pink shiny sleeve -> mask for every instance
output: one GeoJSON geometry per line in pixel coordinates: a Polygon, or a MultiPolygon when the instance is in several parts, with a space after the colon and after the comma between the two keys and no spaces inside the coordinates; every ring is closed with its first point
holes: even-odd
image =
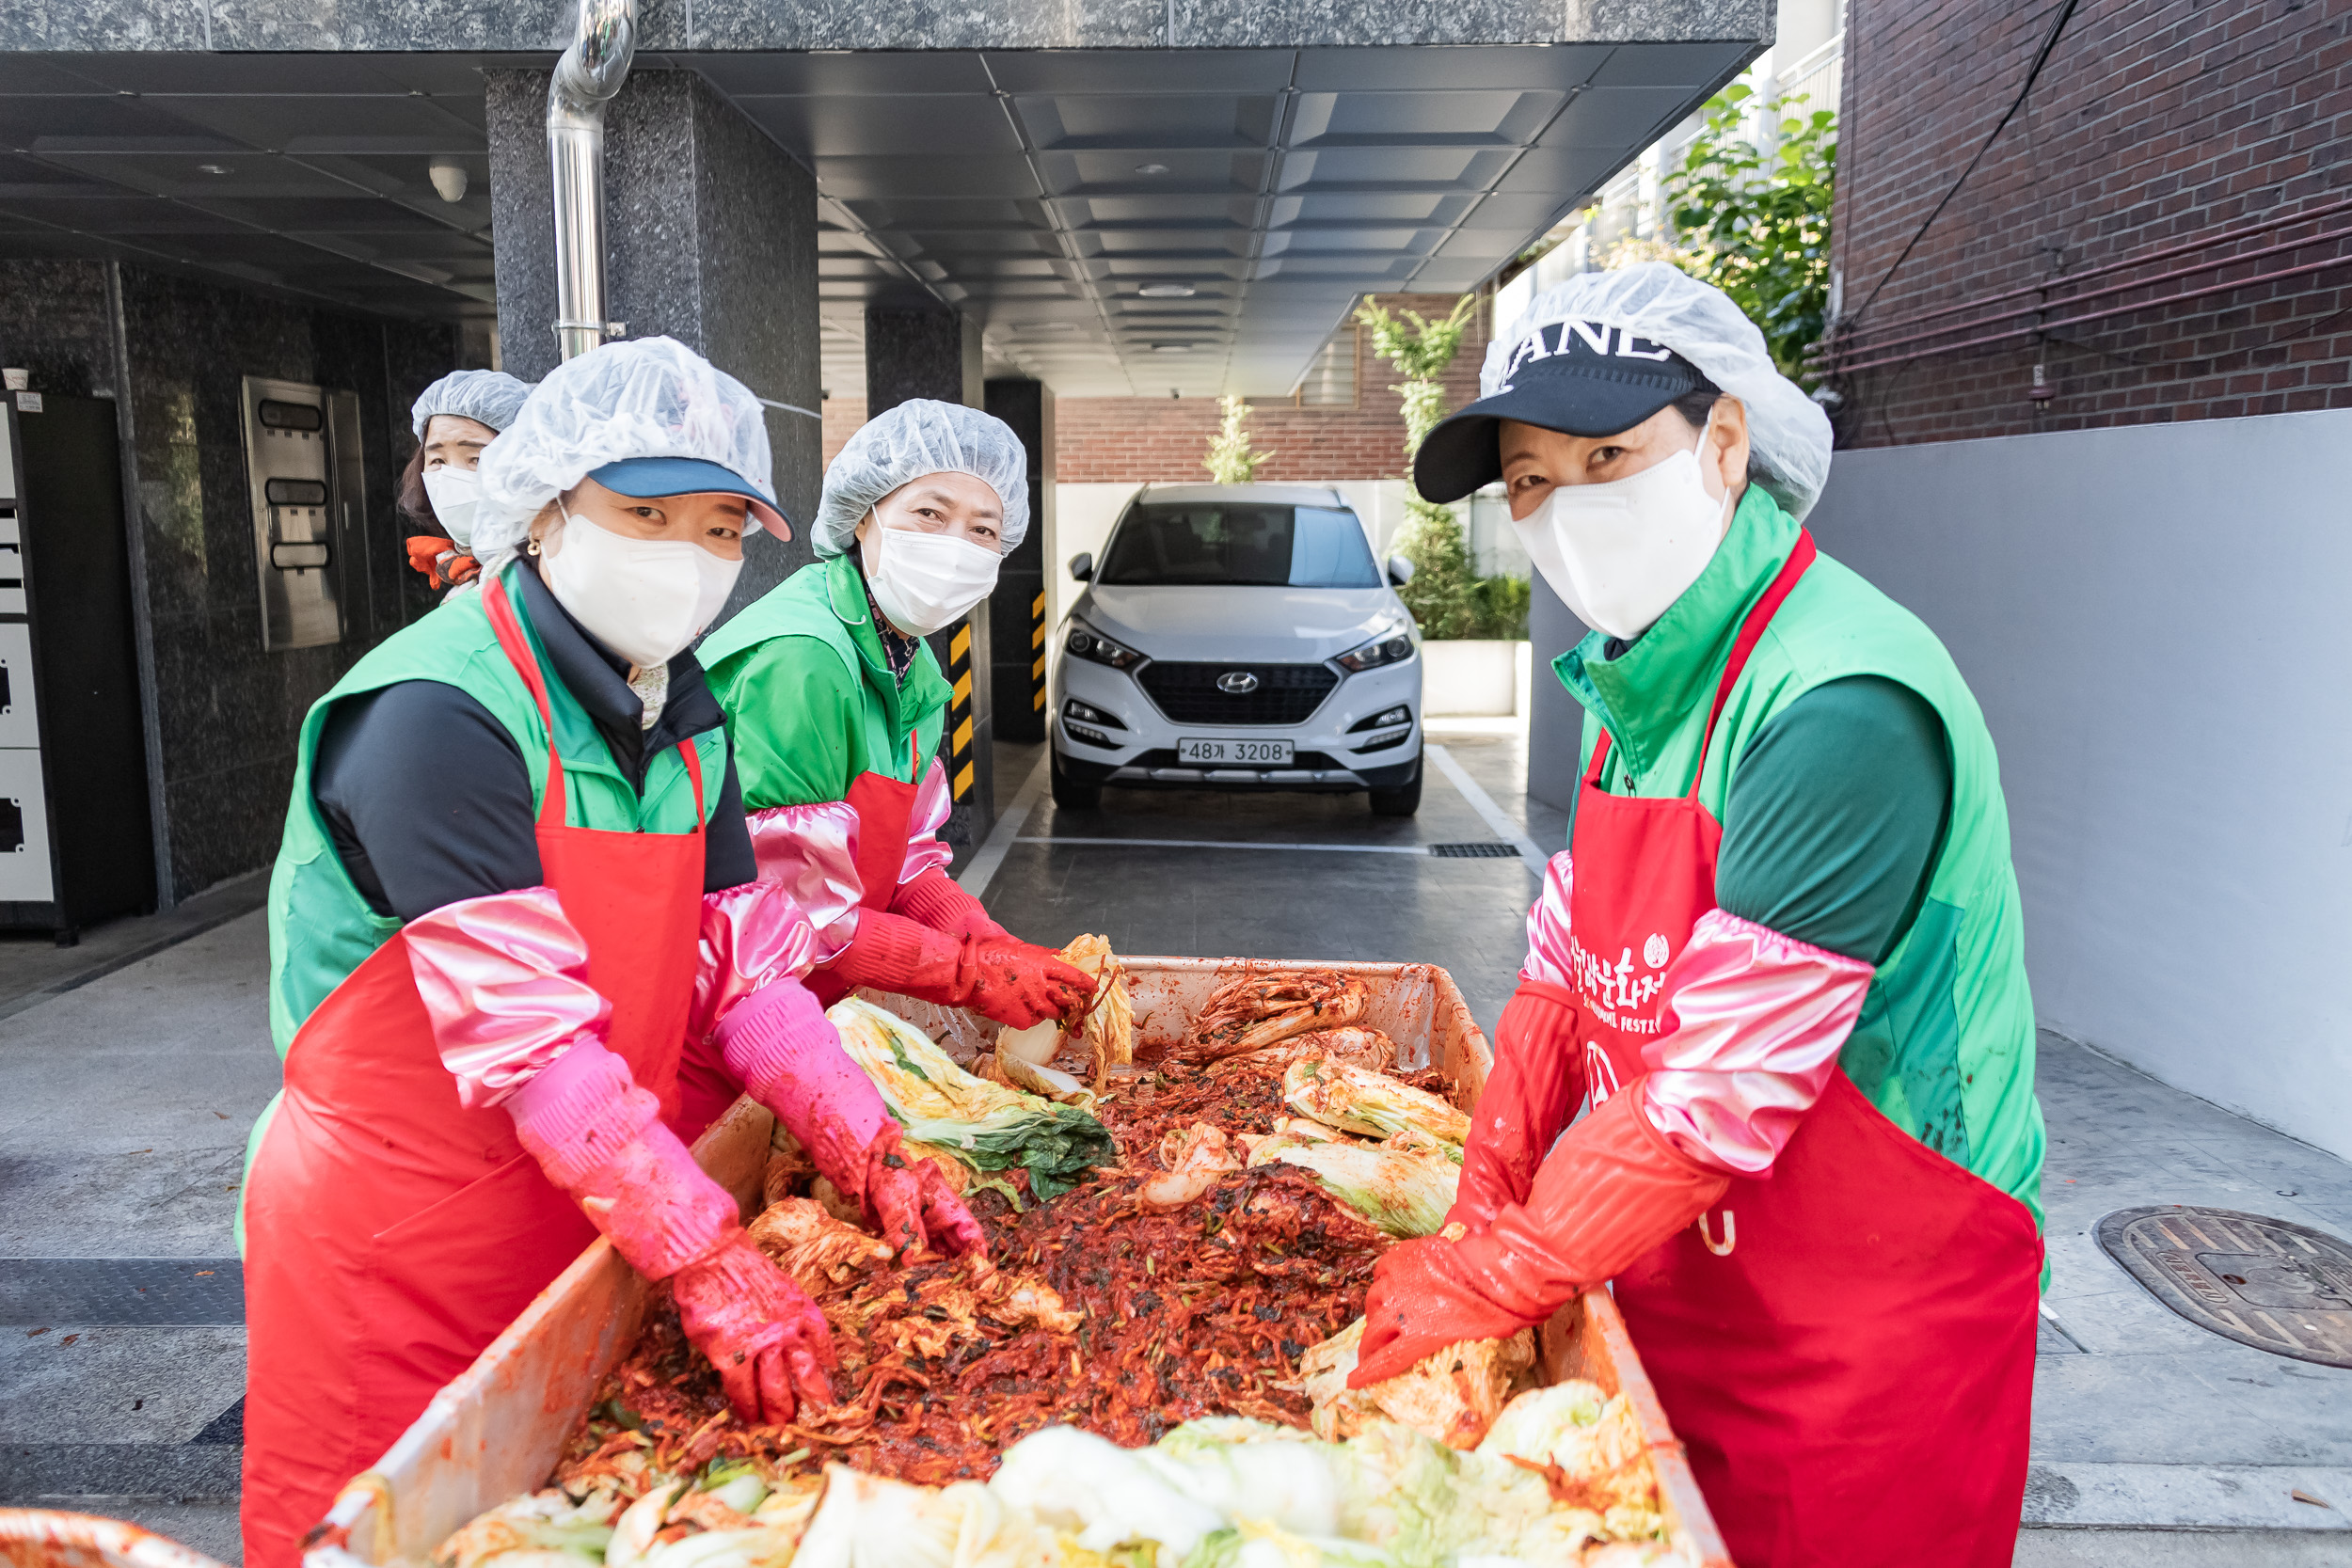
{"type": "Polygon", "coordinates": [[[460,1102],[470,1109],[498,1105],[582,1037],[600,1039],[610,1021],[610,1003],[588,984],[586,943],[566,917],[553,889],[543,886],[457,901],[407,923],[402,934],[442,1062],[457,1080],[460,1102]]]}
{"type": "Polygon", "coordinates": [[[1527,915],[1528,952],[1520,973],[1521,979],[1540,981],[1573,990],[1573,967],[1570,958],[1570,899],[1573,873],[1570,852],[1564,850],[1552,856],[1547,865],[1543,890],[1527,915]]]}
{"type": "Polygon", "coordinates": [[[1874,966],[1800,942],[1716,908],[1699,918],[1689,942],[1665,974],[1670,1027],[1642,1053],[1649,1071],[1644,1103],[1652,1125],[1687,1157],[1727,1174],[1752,1176],[1765,1173],[1826,1087],[1874,976],[1874,966]]]}
{"type": "Polygon", "coordinates": [[[784,883],[763,879],[703,895],[695,990],[689,1016],[689,1039],[707,1037],[739,1002],[776,980],[797,980],[832,955],[823,938],[784,883]]]}
{"type": "Polygon", "coordinates": [[[746,814],[761,882],[778,884],[790,898],[813,933],[817,946],[813,962],[823,963],[839,955],[854,934],[863,884],[855,861],[858,821],[855,811],[844,801],[766,808],[746,814]]]}
{"type": "Polygon", "coordinates": [[[898,876],[898,883],[906,884],[934,866],[944,869],[952,863],[953,850],[935,836],[952,814],[953,797],[943,763],[934,757],[919,784],[916,798],[909,816],[909,844],[898,876]]]}

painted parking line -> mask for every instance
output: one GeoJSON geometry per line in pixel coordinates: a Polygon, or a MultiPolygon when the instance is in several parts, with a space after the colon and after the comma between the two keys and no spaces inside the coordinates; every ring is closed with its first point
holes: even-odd
{"type": "Polygon", "coordinates": [[[1530,871],[1541,879],[1547,871],[1548,857],[1527,835],[1524,829],[1501,809],[1495,800],[1461,767],[1443,745],[1432,743],[1425,746],[1426,754],[1499,838],[1512,844],[1530,871]]]}
{"type": "Polygon", "coordinates": [[[977,899],[983,895],[1047,783],[1049,754],[1041,757],[964,872],[957,879],[959,885],[968,895],[977,899]]]}
{"type": "Polygon", "coordinates": [[[1144,847],[1179,848],[1339,852],[1343,853],[1382,853],[1430,857],[1433,847],[1427,844],[1395,845],[1336,844],[1289,841],[1201,841],[1172,839],[1124,837],[1025,836],[1013,840],[1022,844],[1053,846],[1144,847]]]}

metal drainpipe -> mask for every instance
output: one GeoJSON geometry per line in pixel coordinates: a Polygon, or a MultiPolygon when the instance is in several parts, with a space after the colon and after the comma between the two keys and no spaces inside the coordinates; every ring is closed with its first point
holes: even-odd
{"type": "Polygon", "coordinates": [[[604,119],[606,105],[621,87],[633,57],[636,0],[580,0],[576,37],[554,68],[545,122],[552,170],[558,319],[553,323],[562,358],[566,361],[626,331],[626,324],[605,320],[603,192],[604,119]]]}

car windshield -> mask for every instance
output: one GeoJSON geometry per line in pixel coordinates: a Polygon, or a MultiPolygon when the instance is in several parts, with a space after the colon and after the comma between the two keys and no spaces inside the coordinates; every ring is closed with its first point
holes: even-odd
{"type": "Polygon", "coordinates": [[[1377,588],[1382,582],[1357,515],[1347,510],[1276,503],[1210,501],[1140,505],[1128,512],[1113,535],[1095,580],[1112,586],[1251,585],[1313,588],[1377,588]]]}

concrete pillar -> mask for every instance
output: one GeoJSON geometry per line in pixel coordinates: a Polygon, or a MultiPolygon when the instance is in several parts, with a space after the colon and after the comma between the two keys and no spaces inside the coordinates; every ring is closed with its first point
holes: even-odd
{"type": "MultiPolygon", "coordinates": [[[[980,330],[977,322],[932,302],[870,304],[864,312],[868,420],[905,401],[924,398],[978,407],[982,403],[980,330]]],[[[962,856],[977,846],[994,821],[992,605],[985,600],[967,620],[929,639],[954,689],[942,751],[957,803],[942,837],[962,856]]]]}
{"type": "MultiPolygon", "coordinates": [[[[755,536],[728,610],[739,610],[813,559],[806,533],[822,483],[816,201],[813,176],[691,71],[635,69],[608,110],[605,182],[608,319],[625,323],[629,337],[673,336],[739,379],[766,403],[777,495],[795,526],[792,543],[755,536]]],[[[535,381],[557,365],[551,172],[543,131],[548,71],[496,69],[485,76],[501,347],[507,372],[535,381]]]]}
{"type": "Polygon", "coordinates": [[[1031,517],[1024,542],[1005,559],[990,606],[994,736],[1003,740],[1034,743],[1045,740],[1044,672],[1048,562],[1057,560],[1054,501],[1055,447],[1054,393],[1041,382],[1025,378],[996,378],[985,382],[985,410],[1009,425],[1026,448],[1031,517]]]}
{"type": "Polygon", "coordinates": [[[1531,599],[1530,634],[1534,671],[1531,691],[1532,711],[1527,757],[1529,797],[1562,811],[1574,811],[1581,775],[1581,738],[1584,710],[1559,682],[1549,668],[1550,661],[1581,640],[1588,630],[1538,574],[1534,574],[1531,599]]]}

